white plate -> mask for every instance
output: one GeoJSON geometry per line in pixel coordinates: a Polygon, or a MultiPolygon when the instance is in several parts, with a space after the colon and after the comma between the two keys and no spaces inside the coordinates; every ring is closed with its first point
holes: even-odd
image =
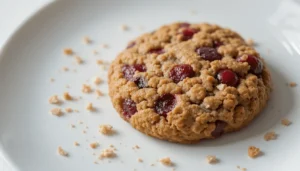
{"type": "MultiPolygon", "coordinates": [[[[6,159],[16,170],[29,171],[39,171],[70,170],[75,171],[92,170],[172,170],[156,162],[159,158],[168,156],[174,161],[176,170],[237,170],[236,165],[256,171],[263,171],[267,170],[278,171],[286,170],[293,171],[299,171],[300,144],[300,110],[299,106],[300,98],[299,86],[295,88],[288,87],[287,83],[291,81],[300,83],[300,72],[299,68],[300,60],[300,0],[251,0],[203,1],[195,0],[186,2],[177,0],[151,1],[132,0],[114,1],[105,0],[99,1],[92,0],[78,1],[65,0],[55,2],[40,11],[23,25],[8,42],[1,55],[0,74],[0,149],[6,159]],[[119,117],[113,108],[107,95],[97,101],[94,95],[81,95],[81,85],[93,76],[98,75],[106,79],[107,73],[101,70],[96,64],[96,59],[113,60],[116,55],[125,47],[127,42],[143,32],[150,31],[161,25],[175,21],[206,22],[216,23],[234,29],[247,38],[253,38],[258,44],[257,48],[271,68],[274,85],[274,90],[268,107],[250,126],[239,132],[224,136],[218,140],[204,141],[195,145],[182,145],[167,142],[148,137],[136,131],[119,117]],[[65,91],[69,91],[72,95],[83,96],[83,100],[65,103],[61,107],[71,107],[80,109],[80,113],[67,114],[60,118],[48,114],[53,105],[48,104],[48,98],[55,93],[60,95],[65,91]],[[92,153],[99,155],[102,149],[107,148],[110,144],[114,144],[118,150],[116,159],[100,161],[97,165],[93,163],[96,158],[92,153]],[[71,57],[66,57],[61,53],[64,47],[71,47],[87,62],[77,67],[71,57]],[[117,131],[117,135],[106,137],[98,133],[98,124],[112,124],[117,131]],[[247,155],[247,149],[250,144],[260,147],[264,154],[256,159],[250,159],[247,155]],[[266,132],[273,130],[280,135],[277,140],[268,142],[263,140],[263,136],[266,132]],[[215,155],[220,159],[220,163],[213,165],[206,164],[205,159],[207,155],[215,155]],[[99,111],[93,113],[85,112],[85,104],[92,101],[99,111]],[[84,35],[89,35],[95,42],[91,46],[83,45],[81,40],[84,35]],[[61,146],[71,154],[68,158],[57,155],[57,146],[61,146]],[[290,127],[284,127],[279,123],[282,117],[288,118],[294,122],[290,127]],[[89,149],[89,142],[100,141],[100,147],[95,150],[89,149]],[[123,23],[131,27],[128,32],[121,32],[120,27],[123,23]],[[67,72],[59,71],[64,65],[72,69],[67,72]],[[110,49],[101,49],[102,42],[110,45],[110,49]],[[95,49],[99,49],[100,54],[96,57],[91,53],[95,49]],[[131,150],[135,144],[141,146],[140,150],[131,150]],[[86,135],[82,133],[86,126],[90,127],[86,135]],[[79,148],[73,145],[74,140],[80,143],[79,148]],[[54,83],[48,82],[51,77],[56,78],[54,83]],[[76,128],[70,129],[71,123],[76,124],[76,128]],[[143,163],[136,162],[139,157],[143,159],[143,163]],[[85,124],[77,124],[81,119],[85,124]],[[67,84],[71,85],[69,89],[65,88],[67,84]],[[77,73],[73,73],[73,69],[77,69],[77,73]],[[149,166],[154,162],[156,166],[149,166]],[[146,28],[142,31],[138,28],[146,28]]],[[[103,84],[99,88],[107,94],[108,90],[107,84],[103,84]]]]}

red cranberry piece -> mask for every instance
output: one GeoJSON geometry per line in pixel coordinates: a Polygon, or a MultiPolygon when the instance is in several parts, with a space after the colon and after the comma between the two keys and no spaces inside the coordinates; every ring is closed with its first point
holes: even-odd
{"type": "Polygon", "coordinates": [[[125,65],[122,67],[122,71],[124,76],[127,80],[132,80],[133,76],[135,73],[135,71],[144,72],[146,71],[146,69],[145,65],[141,64],[136,64],[134,65],[125,65]]]}
{"type": "Polygon", "coordinates": [[[229,86],[235,87],[238,83],[239,79],[236,73],[229,69],[223,69],[225,70],[221,70],[217,75],[217,79],[223,84],[225,84],[229,86]]]}
{"type": "Polygon", "coordinates": [[[137,112],[136,104],[133,100],[129,99],[125,99],[125,101],[124,99],[122,105],[123,115],[127,118],[129,118],[137,112]]]}
{"type": "Polygon", "coordinates": [[[172,111],[173,109],[176,105],[176,99],[174,95],[170,94],[166,94],[162,96],[156,101],[155,106],[155,112],[162,116],[166,117],[168,112],[172,111]]]}
{"type": "Polygon", "coordinates": [[[150,53],[161,54],[165,52],[163,48],[153,48],[155,49],[151,49],[147,52],[150,53]]]}
{"type": "Polygon", "coordinates": [[[198,32],[198,30],[191,28],[185,28],[182,32],[183,36],[183,40],[187,40],[192,38],[194,34],[198,32]]]}
{"type": "Polygon", "coordinates": [[[192,77],[196,74],[195,73],[193,69],[190,65],[186,64],[181,64],[174,66],[170,71],[169,77],[176,83],[177,83],[183,80],[188,77],[192,77]]]}
{"type": "Polygon", "coordinates": [[[146,88],[147,87],[147,83],[146,79],[142,77],[139,77],[134,79],[134,83],[140,88],[146,88]]]}
{"type": "Polygon", "coordinates": [[[250,72],[254,73],[252,74],[257,74],[257,75],[262,73],[263,68],[263,64],[261,60],[258,58],[252,55],[248,55],[248,57],[246,59],[242,56],[238,58],[237,59],[238,62],[247,62],[250,66],[250,72]]]}
{"type": "Polygon", "coordinates": [[[224,132],[224,128],[226,127],[227,123],[223,121],[218,120],[215,122],[215,126],[216,126],[214,131],[211,132],[211,135],[216,138],[221,136],[224,132]]]}
{"type": "Polygon", "coordinates": [[[222,57],[217,51],[215,48],[207,47],[201,47],[197,49],[196,48],[196,53],[202,58],[209,61],[220,60],[222,57]]]}
{"type": "Polygon", "coordinates": [[[185,22],[184,23],[180,23],[179,27],[181,28],[185,27],[189,27],[191,25],[189,23],[185,22]]]}
{"type": "Polygon", "coordinates": [[[219,41],[213,41],[213,46],[214,48],[218,48],[218,47],[223,45],[223,43],[219,41]]]}
{"type": "Polygon", "coordinates": [[[127,45],[127,49],[132,48],[134,45],[135,47],[136,42],[132,42],[127,45]]]}

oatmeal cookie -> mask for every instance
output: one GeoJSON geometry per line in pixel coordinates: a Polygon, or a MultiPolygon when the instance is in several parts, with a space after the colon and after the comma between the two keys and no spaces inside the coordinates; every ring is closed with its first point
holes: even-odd
{"type": "Polygon", "coordinates": [[[245,40],[236,32],[219,26],[203,23],[199,24],[179,23],[166,25],[151,33],[147,33],[130,42],[125,50],[119,54],[110,67],[109,72],[109,94],[114,107],[123,119],[130,123],[134,128],[146,134],[157,138],[180,143],[193,143],[203,139],[215,138],[225,133],[239,130],[249,124],[264,108],[268,100],[271,88],[271,77],[264,61],[256,50],[247,44],[245,40]]]}

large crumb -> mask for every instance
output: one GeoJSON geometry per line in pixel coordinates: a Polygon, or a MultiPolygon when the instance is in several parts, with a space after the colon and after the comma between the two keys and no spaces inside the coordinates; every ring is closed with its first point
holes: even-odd
{"type": "Polygon", "coordinates": [[[68,154],[63,148],[59,146],[57,152],[58,150],[58,153],[59,155],[67,157],[68,155],[68,154]]]}
{"type": "Polygon", "coordinates": [[[98,85],[102,83],[104,81],[97,76],[93,78],[93,80],[94,84],[98,85]]]}
{"type": "Polygon", "coordinates": [[[83,62],[82,58],[78,56],[77,57],[76,55],[75,60],[77,64],[82,64],[83,62]]]}
{"type": "Polygon", "coordinates": [[[291,121],[287,119],[282,119],[281,122],[281,124],[285,126],[289,126],[291,123],[291,121]]]}
{"type": "Polygon", "coordinates": [[[86,110],[91,111],[95,110],[94,109],[94,108],[92,103],[88,103],[86,107],[86,110]]]}
{"type": "Polygon", "coordinates": [[[138,162],[143,162],[143,159],[139,158],[138,159],[137,158],[138,162]]]}
{"type": "Polygon", "coordinates": [[[52,104],[60,104],[60,101],[57,95],[54,95],[52,96],[48,99],[48,101],[51,105],[52,104]]]}
{"type": "Polygon", "coordinates": [[[101,153],[99,157],[99,159],[108,158],[112,158],[116,157],[116,153],[111,149],[107,148],[109,149],[104,149],[101,153]]]}
{"type": "Polygon", "coordinates": [[[170,158],[168,157],[164,157],[166,158],[163,158],[159,160],[163,165],[170,166],[172,165],[172,162],[170,158]]]}
{"type": "Polygon", "coordinates": [[[216,156],[212,155],[208,155],[206,158],[208,163],[213,164],[218,162],[218,158],[217,160],[216,156]]]}
{"type": "Polygon", "coordinates": [[[62,116],[63,114],[60,108],[54,108],[50,110],[50,113],[53,115],[58,116],[62,116]]]}
{"type": "Polygon", "coordinates": [[[72,100],[73,99],[71,95],[67,92],[64,92],[63,96],[64,100],[72,100]]]}
{"type": "Polygon", "coordinates": [[[98,98],[104,95],[98,88],[95,92],[96,92],[97,98],[98,98]]]}
{"type": "Polygon", "coordinates": [[[92,90],[90,86],[85,84],[83,84],[82,87],[82,92],[84,93],[88,93],[92,92],[92,90]]]}
{"type": "Polygon", "coordinates": [[[69,56],[74,54],[73,50],[70,48],[65,48],[63,51],[65,55],[69,55],[69,56]]]}
{"type": "Polygon", "coordinates": [[[71,108],[65,108],[65,111],[68,113],[72,113],[73,111],[73,109],[71,108]]]}
{"type": "Polygon", "coordinates": [[[74,143],[74,146],[79,146],[80,145],[76,140],[74,143]]]}
{"type": "Polygon", "coordinates": [[[90,144],[90,147],[93,149],[97,148],[99,145],[99,143],[95,142],[94,142],[90,144]]]}
{"type": "Polygon", "coordinates": [[[254,158],[258,157],[261,153],[260,149],[254,146],[249,146],[248,151],[248,155],[249,157],[254,158]]]}
{"type": "Polygon", "coordinates": [[[291,87],[296,87],[298,85],[294,82],[290,82],[289,85],[291,87]]]}
{"type": "Polygon", "coordinates": [[[264,140],[267,141],[274,140],[278,137],[277,136],[275,132],[267,132],[264,136],[264,140]]]}
{"type": "Polygon", "coordinates": [[[121,30],[124,31],[128,31],[129,29],[129,28],[126,24],[122,24],[121,26],[121,30]]]}
{"type": "Polygon", "coordinates": [[[250,46],[254,46],[255,44],[254,40],[250,38],[251,39],[249,39],[245,42],[250,46]]]}
{"type": "Polygon", "coordinates": [[[100,125],[99,128],[100,128],[99,131],[100,132],[105,135],[110,135],[114,133],[113,127],[110,125],[100,125]]]}
{"type": "Polygon", "coordinates": [[[92,42],[90,38],[86,36],[84,37],[83,38],[83,43],[86,44],[91,44],[92,42]]]}

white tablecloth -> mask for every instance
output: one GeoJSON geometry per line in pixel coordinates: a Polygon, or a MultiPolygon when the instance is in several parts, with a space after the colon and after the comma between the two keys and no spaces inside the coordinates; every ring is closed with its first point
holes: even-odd
{"type": "MultiPolygon", "coordinates": [[[[14,32],[17,28],[39,9],[50,1],[51,0],[0,0],[0,50],[7,40],[14,32]]],[[[0,153],[0,171],[12,171],[9,166],[4,160],[2,155],[0,153]]]]}

